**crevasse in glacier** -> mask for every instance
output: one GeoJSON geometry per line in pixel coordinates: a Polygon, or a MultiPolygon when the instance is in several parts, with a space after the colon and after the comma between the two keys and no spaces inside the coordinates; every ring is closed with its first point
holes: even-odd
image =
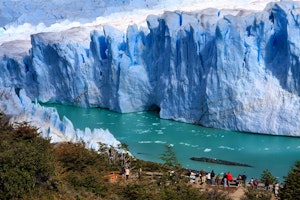
{"type": "Polygon", "coordinates": [[[0,85],[8,87],[23,88],[30,98],[43,102],[52,102],[87,107],[101,107],[123,113],[159,108],[161,117],[210,127],[240,131],[280,135],[300,136],[299,60],[300,52],[299,2],[269,3],[264,10],[259,12],[252,12],[244,10],[230,10],[206,9],[195,12],[166,12],[161,16],[151,15],[147,17],[147,28],[130,25],[125,33],[110,25],[95,27],[80,27],[57,33],[39,33],[31,36],[32,47],[28,53],[21,52],[6,54],[0,60],[0,85]]]}

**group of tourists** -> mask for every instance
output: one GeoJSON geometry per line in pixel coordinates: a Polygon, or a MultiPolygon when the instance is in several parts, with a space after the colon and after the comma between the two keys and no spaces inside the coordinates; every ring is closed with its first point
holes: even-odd
{"type": "Polygon", "coordinates": [[[223,187],[228,187],[231,185],[240,186],[244,185],[242,186],[246,187],[246,181],[247,177],[245,174],[241,175],[239,175],[237,179],[234,179],[231,173],[229,172],[223,174],[216,174],[213,169],[211,172],[206,172],[206,171],[202,169],[199,173],[197,172],[190,172],[190,178],[194,180],[194,181],[197,185],[199,183],[200,185],[207,184],[215,185],[220,186],[218,185],[223,185],[223,187]]]}
{"type": "MultiPolygon", "coordinates": [[[[236,179],[235,180],[230,172],[229,172],[221,174],[216,174],[213,169],[211,172],[207,172],[203,169],[198,172],[194,171],[190,171],[190,177],[193,182],[200,185],[209,184],[218,186],[229,187],[232,185],[237,186],[241,186],[245,187],[247,186],[247,177],[245,173],[241,174],[238,175],[236,179]]],[[[251,188],[258,189],[259,184],[259,180],[257,179],[251,178],[249,182],[248,183],[249,184],[251,188]]],[[[273,184],[273,193],[277,198],[278,194],[280,186],[278,182],[275,182],[275,184],[273,184]]],[[[269,191],[271,189],[269,180],[268,179],[264,182],[264,186],[265,190],[269,191]]]]}
{"type": "MultiPolygon", "coordinates": [[[[202,185],[209,184],[219,186],[223,185],[224,189],[225,187],[229,187],[232,185],[237,186],[241,186],[246,187],[247,185],[247,177],[245,173],[241,174],[238,175],[236,179],[234,179],[232,175],[229,171],[226,173],[220,174],[216,174],[213,169],[211,172],[207,172],[203,169],[199,171],[201,172],[190,171],[189,177],[190,175],[191,180],[194,180],[194,183],[202,185]]],[[[130,166],[126,165],[122,167],[121,172],[122,175],[125,179],[127,181],[129,180],[130,172],[130,166]]],[[[249,182],[250,187],[257,189],[259,184],[259,180],[257,179],[251,178],[249,182]]],[[[276,197],[277,195],[278,197],[279,187],[280,187],[278,182],[276,182],[273,186],[273,191],[276,197]]],[[[270,190],[270,184],[268,180],[266,180],[265,183],[265,190],[270,190]]],[[[138,171],[138,177],[140,180],[142,171],[141,167],[138,171]]]]}

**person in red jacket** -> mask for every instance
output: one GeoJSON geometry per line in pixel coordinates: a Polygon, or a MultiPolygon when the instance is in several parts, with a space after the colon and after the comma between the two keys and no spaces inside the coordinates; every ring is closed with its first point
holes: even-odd
{"type": "Polygon", "coordinates": [[[228,187],[230,187],[230,183],[233,179],[233,178],[230,172],[228,172],[227,175],[227,181],[228,187]]]}

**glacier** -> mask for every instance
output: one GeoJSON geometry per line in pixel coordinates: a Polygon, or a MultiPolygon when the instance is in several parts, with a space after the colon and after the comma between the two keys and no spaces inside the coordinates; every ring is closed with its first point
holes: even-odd
{"type": "Polygon", "coordinates": [[[96,129],[92,130],[87,127],[83,130],[77,129],[75,130],[72,123],[68,118],[64,117],[61,120],[55,108],[41,106],[38,102],[32,102],[30,98],[27,95],[24,89],[18,90],[14,88],[0,87],[0,111],[6,114],[10,119],[10,123],[19,123],[26,122],[30,124],[31,126],[38,127],[38,131],[42,137],[49,138],[51,143],[64,142],[84,142],[87,148],[97,150],[101,147],[99,143],[103,143],[109,146],[112,146],[118,149],[121,143],[108,131],[110,130],[96,129]]]}
{"type": "MultiPolygon", "coordinates": [[[[262,11],[234,8],[230,9],[208,8],[190,11],[177,10],[164,12],[160,15],[150,14],[145,19],[146,25],[130,24],[124,29],[108,23],[73,27],[60,31],[39,32],[32,34],[28,40],[3,41],[0,47],[0,87],[24,91],[31,101],[54,103],[84,107],[99,107],[122,113],[157,109],[161,118],[196,124],[209,127],[246,132],[277,135],[300,136],[300,90],[299,86],[300,28],[300,2],[289,1],[269,2],[262,11]]],[[[108,12],[120,12],[124,8],[111,6],[108,12]]],[[[151,7],[159,6],[153,1],[143,1],[149,3],[151,7]]],[[[145,7],[141,0],[136,6],[145,7]]],[[[5,25],[5,29],[10,26],[15,25],[5,25]]]]}

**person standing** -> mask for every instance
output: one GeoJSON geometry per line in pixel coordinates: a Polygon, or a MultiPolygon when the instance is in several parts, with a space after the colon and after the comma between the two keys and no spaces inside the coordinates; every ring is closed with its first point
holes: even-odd
{"type": "Polygon", "coordinates": [[[141,180],[142,174],[142,168],[139,168],[138,175],[138,179],[141,180]]]}
{"type": "Polygon", "coordinates": [[[229,188],[230,186],[230,184],[233,179],[233,178],[230,172],[228,172],[227,175],[227,184],[229,188]]]}
{"type": "Polygon", "coordinates": [[[250,183],[249,183],[252,189],[254,186],[254,180],[253,176],[250,180],[250,183]]]}
{"type": "Polygon", "coordinates": [[[227,184],[227,173],[224,173],[223,178],[223,187],[225,188],[227,184]]]}
{"type": "Polygon", "coordinates": [[[268,191],[270,188],[270,182],[268,178],[265,180],[265,189],[268,191]]]}
{"type": "Polygon", "coordinates": [[[125,169],[125,173],[126,181],[128,181],[130,174],[130,170],[127,166],[125,169]]]}
{"type": "Polygon", "coordinates": [[[125,176],[125,168],[126,167],[122,166],[121,171],[122,178],[126,177],[125,176]]]}
{"type": "Polygon", "coordinates": [[[207,182],[211,183],[211,173],[209,171],[206,175],[206,178],[207,182]]]}
{"type": "Polygon", "coordinates": [[[201,185],[206,183],[206,171],[202,169],[200,172],[201,180],[201,184],[200,182],[201,185]]]}
{"type": "Polygon", "coordinates": [[[279,188],[279,184],[277,181],[274,186],[274,192],[276,198],[278,196],[279,188]]]}
{"type": "Polygon", "coordinates": [[[216,176],[215,178],[215,173],[213,169],[211,172],[211,184],[214,185],[215,185],[215,180],[216,176]]]}
{"type": "Polygon", "coordinates": [[[246,183],[247,177],[245,173],[242,175],[242,182],[244,187],[246,187],[246,183]]]}
{"type": "Polygon", "coordinates": [[[259,180],[257,179],[255,179],[254,182],[254,188],[257,189],[258,189],[259,180]]]}
{"type": "Polygon", "coordinates": [[[238,186],[242,186],[242,175],[238,175],[237,182],[238,180],[238,186]]]}

